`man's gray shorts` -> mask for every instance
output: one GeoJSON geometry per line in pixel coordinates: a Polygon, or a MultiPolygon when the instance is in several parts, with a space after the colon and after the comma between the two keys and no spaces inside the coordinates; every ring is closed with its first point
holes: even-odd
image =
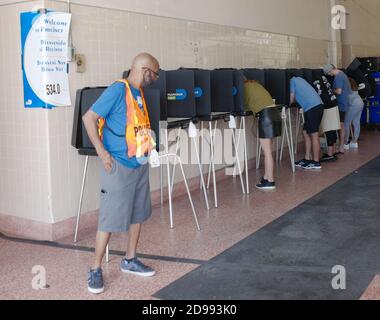
{"type": "Polygon", "coordinates": [[[107,172],[101,164],[100,172],[101,188],[98,230],[104,232],[127,232],[129,228],[130,224],[140,224],[149,218],[151,214],[151,204],[149,178],[149,165],[147,164],[135,169],[126,167],[114,160],[111,172],[107,172]]]}

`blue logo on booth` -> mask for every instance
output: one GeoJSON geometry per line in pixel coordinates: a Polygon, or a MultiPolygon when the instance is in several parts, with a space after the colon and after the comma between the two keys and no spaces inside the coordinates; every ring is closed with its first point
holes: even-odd
{"type": "Polygon", "coordinates": [[[234,88],[233,86],[232,91],[233,96],[236,96],[238,92],[237,88],[235,86],[234,88]]]}
{"type": "Polygon", "coordinates": [[[176,92],[174,93],[168,93],[167,95],[167,99],[170,100],[185,100],[187,97],[187,91],[184,89],[176,89],[176,92]]]}
{"type": "Polygon", "coordinates": [[[195,87],[194,90],[195,98],[199,98],[202,97],[203,93],[203,92],[202,88],[198,87],[195,87]]]}

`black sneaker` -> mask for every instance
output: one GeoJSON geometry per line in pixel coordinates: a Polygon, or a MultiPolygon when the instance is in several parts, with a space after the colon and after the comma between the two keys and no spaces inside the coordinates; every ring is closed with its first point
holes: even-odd
{"type": "Polygon", "coordinates": [[[322,167],[320,163],[321,162],[317,162],[312,160],[313,161],[310,161],[306,164],[303,166],[302,165],[302,169],[309,170],[318,170],[322,169],[322,167]]]}
{"type": "Polygon", "coordinates": [[[321,157],[320,162],[328,162],[337,161],[338,159],[338,157],[334,155],[323,154],[322,159],[321,157]]]}
{"type": "Polygon", "coordinates": [[[104,290],[103,278],[102,273],[102,269],[100,268],[96,268],[98,269],[90,269],[90,271],[88,273],[88,291],[94,294],[99,294],[103,292],[104,290]]]}
{"type": "Polygon", "coordinates": [[[263,178],[260,183],[256,185],[256,189],[257,188],[261,190],[272,190],[276,189],[275,182],[270,182],[267,180],[263,178]]]}
{"type": "Polygon", "coordinates": [[[295,162],[295,166],[300,168],[309,163],[311,161],[309,160],[303,159],[295,162]]]}

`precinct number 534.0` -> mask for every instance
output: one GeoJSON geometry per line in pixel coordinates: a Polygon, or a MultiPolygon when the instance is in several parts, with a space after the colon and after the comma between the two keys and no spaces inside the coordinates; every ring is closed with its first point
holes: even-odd
{"type": "Polygon", "coordinates": [[[56,83],[58,84],[46,84],[46,94],[49,95],[53,95],[60,94],[61,92],[60,88],[60,84],[56,83]]]}

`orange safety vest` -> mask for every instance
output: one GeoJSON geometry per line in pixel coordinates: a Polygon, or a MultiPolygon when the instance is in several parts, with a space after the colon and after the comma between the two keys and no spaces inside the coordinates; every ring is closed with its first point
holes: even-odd
{"type": "MultiPolygon", "coordinates": [[[[156,144],[151,134],[151,130],[150,121],[143,92],[140,88],[140,92],[143,103],[143,113],[133,96],[128,81],[124,79],[117,81],[125,83],[126,89],[126,119],[127,119],[125,136],[128,149],[128,157],[130,158],[134,157],[139,158],[147,155],[156,145],[156,144]]],[[[104,117],[98,120],[98,132],[101,139],[103,139],[103,130],[106,125],[104,117]]]]}

